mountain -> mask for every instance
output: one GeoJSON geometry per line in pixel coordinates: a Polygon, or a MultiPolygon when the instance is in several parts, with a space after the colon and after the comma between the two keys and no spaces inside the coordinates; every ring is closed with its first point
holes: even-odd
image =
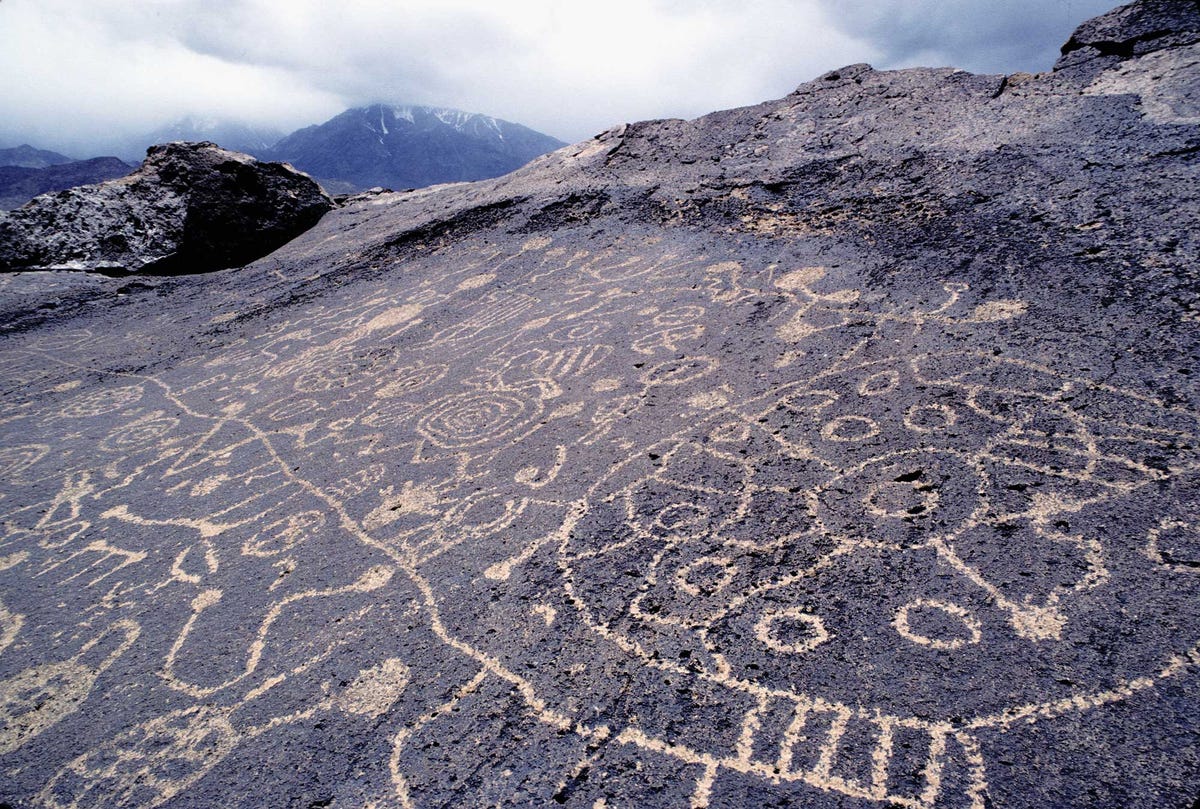
{"type": "Polygon", "coordinates": [[[72,158],[55,152],[37,149],[27,144],[16,147],[0,149],[0,167],[14,167],[38,169],[61,164],[72,162],[72,158]]]}
{"type": "Polygon", "coordinates": [[[234,120],[188,116],[131,140],[124,152],[139,161],[150,145],[180,141],[189,142],[216,142],[223,148],[261,158],[268,154],[270,147],[282,137],[283,133],[272,128],[255,126],[234,120]]]}
{"type": "Polygon", "coordinates": [[[86,160],[70,161],[39,168],[30,168],[14,166],[0,166],[0,210],[9,210],[20,206],[38,195],[121,177],[132,171],[136,167],[115,157],[99,157],[86,160]]]}
{"type": "Polygon", "coordinates": [[[1057,64],[1036,75],[846,66],[805,82],[785,97],[697,118],[624,124],[496,179],[352,199],[289,244],[245,267],[190,277],[110,279],[82,273],[15,273],[0,277],[0,764],[0,801],[29,807],[786,807],[877,809],[1191,807],[1200,789],[1200,60],[1200,7],[1192,0],[1141,0],[1080,27],[1057,64]]]}
{"type": "Polygon", "coordinates": [[[479,180],[503,175],[541,155],[566,145],[559,140],[516,124],[483,115],[421,106],[392,106],[377,104],[346,111],[324,123],[301,129],[281,140],[270,151],[271,159],[285,161],[319,179],[326,187],[363,189],[378,186],[399,189],[421,187],[440,183],[479,180]]]}

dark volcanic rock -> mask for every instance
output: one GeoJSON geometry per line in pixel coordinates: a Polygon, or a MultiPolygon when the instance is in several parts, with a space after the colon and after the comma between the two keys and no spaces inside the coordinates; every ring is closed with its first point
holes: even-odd
{"type": "Polygon", "coordinates": [[[1144,0],[1119,8],[1115,11],[1089,21],[1080,26],[1062,47],[1062,57],[1056,65],[1057,69],[1101,56],[1109,56],[1125,59],[1163,49],[1190,45],[1200,41],[1200,3],[1193,0],[1144,0]]]}
{"type": "Polygon", "coordinates": [[[16,211],[0,215],[0,271],[39,269],[66,269],[124,273],[145,272],[170,274],[208,271],[242,265],[259,258],[309,228],[335,205],[314,181],[283,164],[263,162],[205,143],[169,143],[151,148],[141,168],[123,179],[63,191],[38,198],[16,211]]]}
{"type": "MultiPolygon", "coordinates": [[[[40,807],[379,806],[768,807],[940,809],[944,807],[1190,807],[1200,792],[1200,198],[1197,46],[1165,33],[1155,49],[1034,76],[975,76],[952,70],[876,71],[862,64],[827,73],[782,99],[697,119],[624,125],[497,180],[354,199],[274,254],[236,272],[141,280],[29,272],[0,278],[0,392],[0,802],[40,807]]],[[[1192,6],[1180,3],[1162,27],[1186,33],[1192,6]]]]}
{"type": "Polygon", "coordinates": [[[33,168],[10,166],[0,166],[0,210],[8,210],[18,207],[36,196],[53,191],[63,190],[81,185],[98,183],[124,176],[136,167],[114,157],[98,157],[86,160],[74,161],[40,168],[33,168]]]}

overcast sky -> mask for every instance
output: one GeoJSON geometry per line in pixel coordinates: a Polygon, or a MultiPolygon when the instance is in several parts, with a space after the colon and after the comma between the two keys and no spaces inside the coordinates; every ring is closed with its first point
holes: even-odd
{"type": "Polygon", "coordinates": [[[287,131],[329,118],[346,108],[378,101],[445,106],[485,113],[527,125],[568,141],[578,141],[620,122],[663,117],[693,117],[709,111],[776,98],[825,71],[859,61],[881,68],[946,64],[982,73],[1047,70],[1075,25],[1118,4],[1118,0],[555,0],[0,0],[0,147],[25,142],[83,157],[187,115],[234,119],[287,131]]]}

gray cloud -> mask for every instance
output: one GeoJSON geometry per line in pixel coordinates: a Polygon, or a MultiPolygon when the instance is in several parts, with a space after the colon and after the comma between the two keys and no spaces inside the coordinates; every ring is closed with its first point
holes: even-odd
{"type": "Polygon", "coordinates": [[[864,39],[882,53],[878,67],[951,66],[982,73],[1036,72],[1049,69],[1058,55],[1060,47],[1079,23],[1119,5],[1115,0],[820,0],[831,22],[846,34],[864,39]]]}
{"type": "Polygon", "coordinates": [[[339,110],[341,98],[302,83],[289,71],[201,54],[187,47],[178,36],[179,3],[144,0],[83,2],[76,0],[7,0],[0,7],[0,141],[27,140],[76,155],[89,155],[112,147],[131,134],[148,131],[187,114],[226,117],[261,124],[301,125],[339,110]]]}
{"type": "Polygon", "coordinates": [[[987,72],[1045,68],[1074,25],[1109,5],[1090,0],[1056,4],[1024,0],[607,0],[603,4],[557,0],[141,0],[0,0],[0,146],[18,139],[82,155],[185,115],[225,118],[287,130],[323,120],[351,105],[379,102],[439,104],[492,114],[574,141],[618,123],[652,117],[686,117],[777,97],[826,70],[862,60],[881,66],[939,62],[987,72]]]}

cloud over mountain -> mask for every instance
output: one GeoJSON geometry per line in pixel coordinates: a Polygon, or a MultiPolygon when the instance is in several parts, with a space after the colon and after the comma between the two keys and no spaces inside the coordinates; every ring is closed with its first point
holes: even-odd
{"type": "Polygon", "coordinates": [[[130,0],[121,3],[81,0],[0,3],[0,73],[23,80],[0,82],[0,141],[33,142],[79,154],[111,151],[118,138],[140,133],[189,114],[233,119],[286,131],[330,117],[346,107],[381,102],[451,106],[518,121],[566,140],[579,140],[618,122],[661,117],[689,117],[782,94],[833,65],[867,61],[885,67],[922,61],[991,71],[1046,68],[1073,21],[1109,5],[1095,0],[1065,3],[907,0],[833,2],[829,0],[652,0],[613,0],[601,6],[543,0],[499,4],[477,0],[326,3],[315,0],[130,0]]]}

